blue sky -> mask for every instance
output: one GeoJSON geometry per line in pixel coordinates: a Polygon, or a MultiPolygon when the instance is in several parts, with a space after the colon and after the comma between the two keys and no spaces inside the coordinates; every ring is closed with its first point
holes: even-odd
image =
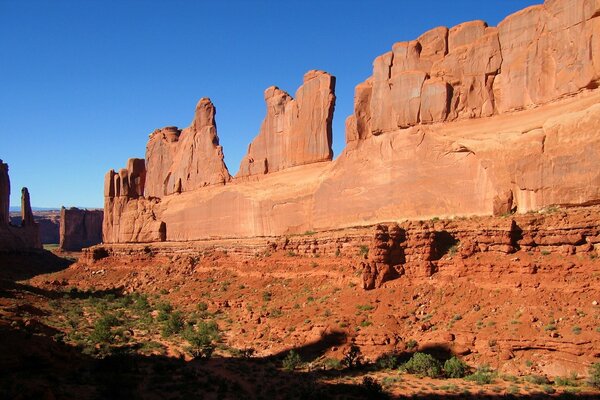
{"type": "Polygon", "coordinates": [[[344,119],[352,113],[354,86],[370,76],[373,58],[391,49],[394,42],[414,39],[427,30],[440,25],[451,26],[468,20],[481,19],[494,26],[510,13],[542,1],[520,0],[409,1],[309,0],[273,1],[95,0],[0,0],[0,158],[9,164],[12,187],[11,206],[20,205],[20,187],[29,186],[33,206],[48,207],[73,206],[102,207],[103,175],[109,168],[122,168],[129,157],[144,157],[147,135],[157,128],[170,125],[186,127],[191,121],[196,103],[202,97],[210,97],[217,107],[217,128],[230,173],[235,174],[248,145],[257,133],[265,113],[263,90],[275,84],[293,95],[302,81],[303,74],[310,69],[326,70],[337,77],[337,100],[334,121],[334,157],[344,148],[344,119]]]}

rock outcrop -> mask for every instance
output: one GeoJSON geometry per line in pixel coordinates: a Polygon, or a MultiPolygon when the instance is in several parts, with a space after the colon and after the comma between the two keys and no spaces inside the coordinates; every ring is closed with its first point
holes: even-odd
{"type": "Polygon", "coordinates": [[[27,188],[22,188],[21,209],[21,227],[10,225],[10,216],[9,212],[10,204],[10,181],[8,173],[8,165],[4,163],[0,159],[0,251],[22,251],[42,248],[39,236],[39,226],[34,221],[30,203],[30,196],[27,188]]]}
{"type": "Polygon", "coordinates": [[[60,249],[68,251],[79,251],[83,248],[92,246],[102,242],[102,234],[103,214],[103,210],[90,210],[74,208],[66,208],[62,207],[60,217],[60,249]]]}
{"type": "MultiPolygon", "coordinates": [[[[235,179],[203,179],[195,186],[186,181],[173,165],[186,165],[199,151],[175,144],[176,152],[164,143],[180,143],[185,135],[170,127],[151,137],[149,153],[145,189],[130,187],[132,168],[107,175],[104,229],[104,242],[192,241],[201,239],[289,235],[298,233],[377,224],[386,221],[429,219],[440,217],[524,213],[553,205],[587,205],[600,203],[600,135],[599,44],[600,8],[597,1],[549,0],[542,5],[530,7],[506,18],[496,29],[481,21],[467,22],[451,28],[437,27],[413,41],[399,43],[374,61],[373,76],[356,87],[354,115],[347,119],[346,148],[335,161],[323,162],[331,159],[331,114],[333,110],[333,77],[323,72],[309,71],[295,99],[276,88],[266,89],[267,116],[235,179]]],[[[196,171],[214,171],[212,160],[199,161],[196,171]]],[[[197,121],[213,121],[214,114],[197,113],[197,121]]]]}
{"type": "Polygon", "coordinates": [[[145,194],[146,197],[162,197],[166,195],[197,189],[208,185],[221,184],[228,182],[231,178],[223,159],[223,151],[220,145],[215,120],[216,110],[209,98],[202,98],[197,104],[194,118],[191,125],[187,128],[180,130],[176,127],[168,127],[154,131],[151,135],[146,150],[146,166],[147,176],[144,184],[138,189],[139,195],[145,194]]]}
{"type": "Polygon", "coordinates": [[[127,168],[121,170],[117,173],[112,169],[105,175],[104,190],[104,211],[102,232],[104,242],[145,242],[164,241],[166,235],[164,223],[158,219],[152,209],[154,205],[161,201],[157,198],[144,199],[143,195],[145,186],[146,172],[144,159],[128,159],[127,168]]]}
{"type": "Polygon", "coordinates": [[[431,124],[460,119],[485,117],[545,104],[557,99],[583,90],[596,88],[600,79],[600,47],[598,14],[600,5],[595,1],[571,0],[549,0],[542,5],[532,6],[506,18],[497,27],[490,27],[483,21],[466,22],[449,29],[442,27],[430,30],[413,41],[395,43],[391,51],[377,58],[373,64],[373,75],[355,89],[355,114],[348,118],[346,137],[349,142],[421,124],[431,124]]]}
{"type": "Polygon", "coordinates": [[[259,175],[282,170],[289,167],[331,160],[333,155],[332,148],[332,122],[335,103],[335,78],[326,72],[313,70],[308,72],[304,76],[303,85],[297,90],[295,99],[285,92],[274,86],[267,88],[264,95],[267,108],[267,113],[258,135],[249,146],[247,155],[242,160],[236,177],[259,175]]]}

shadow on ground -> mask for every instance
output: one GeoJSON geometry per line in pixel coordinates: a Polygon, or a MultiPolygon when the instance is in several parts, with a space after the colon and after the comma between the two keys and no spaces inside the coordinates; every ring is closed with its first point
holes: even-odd
{"type": "MultiPolygon", "coordinates": [[[[135,345],[121,348],[104,358],[98,358],[82,353],[81,349],[54,339],[55,330],[39,322],[27,325],[21,321],[0,320],[0,398],[7,399],[243,399],[370,399],[391,397],[368,385],[339,383],[329,384],[322,381],[347,376],[362,376],[369,367],[351,370],[283,371],[280,367],[282,358],[287,354],[278,354],[267,357],[234,357],[187,361],[177,358],[162,356],[144,356],[136,353],[135,345]]],[[[32,287],[8,277],[31,277],[35,272],[44,273],[64,268],[69,264],[40,253],[38,261],[30,262],[29,270],[14,274],[7,267],[3,273],[3,286],[0,297],[9,300],[29,292],[49,300],[65,294],[32,287]],[[49,261],[55,263],[41,268],[41,264],[49,261]]],[[[306,360],[313,360],[325,353],[328,348],[345,343],[347,339],[343,333],[333,332],[317,342],[295,349],[306,360]]],[[[456,394],[398,396],[393,398],[442,399],[546,398],[546,395],[505,396],[460,393],[456,394]]],[[[45,312],[30,305],[21,305],[27,313],[34,315],[45,312]]],[[[452,356],[444,348],[427,349],[443,357],[452,356]]],[[[76,293],[68,295],[79,296],[101,296],[112,292],[76,293]]],[[[577,398],[592,399],[592,396],[578,395],[577,398]]],[[[564,395],[556,398],[576,397],[564,395]]],[[[399,356],[408,358],[409,353],[399,356]]]]}

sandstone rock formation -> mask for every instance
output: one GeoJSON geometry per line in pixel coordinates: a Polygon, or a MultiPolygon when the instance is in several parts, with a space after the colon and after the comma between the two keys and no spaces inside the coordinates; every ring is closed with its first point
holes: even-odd
{"type": "MultiPolygon", "coordinates": [[[[273,236],[368,225],[384,222],[438,217],[522,213],[554,205],[588,205],[600,202],[600,134],[599,50],[600,7],[596,1],[548,0],[543,5],[533,6],[506,18],[496,29],[481,21],[467,22],[451,28],[437,27],[413,41],[398,43],[387,53],[374,60],[373,76],[356,87],[354,114],[346,120],[347,147],[335,161],[322,162],[330,159],[330,123],[333,106],[333,77],[323,72],[310,71],[294,99],[274,87],[266,90],[267,116],[234,181],[202,179],[202,184],[190,186],[174,166],[185,164],[199,152],[168,147],[182,141],[177,130],[166,128],[150,138],[145,189],[129,189],[131,168],[107,175],[104,230],[104,242],[186,241],[213,238],[273,236]]],[[[197,171],[215,171],[213,162],[198,164],[197,171]]]]}
{"type": "Polygon", "coordinates": [[[5,225],[9,224],[10,220],[9,210],[10,190],[10,181],[8,171],[8,165],[0,160],[0,225],[5,225]]]}
{"type": "Polygon", "coordinates": [[[35,249],[39,249],[42,247],[39,237],[39,229],[38,224],[34,222],[33,215],[31,209],[29,193],[27,188],[22,188],[21,209],[21,226],[17,227],[10,224],[9,205],[10,207],[10,181],[8,173],[8,165],[4,163],[0,159],[0,251],[19,251],[35,249]]]}
{"type": "Polygon", "coordinates": [[[331,160],[333,155],[332,148],[332,123],[335,100],[335,78],[326,72],[313,70],[305,73],[303,84],[297,91],[295,99],[285,92],[274,86],[267,88],[264,95],[267,108],[267,113],[258,135],[249,146],[247,155],[242,160],[236,177],[255,175],[260,175],[281,170],[293,166],[331,160]]]}
{"type": "Polygon", "coordinates": [[[60,249],[68,251],[80,251],[82,248],[91,246],[102,242],[102,234],[103,214],[103,210],[90,210],[74,208],[67,209],[62,206],[60,218],[60,249]]]}
{"type": "Polygon", "coordinates": [[[168,127],[154,131],[151,135],[146,150],[146,166],[147,176],[144,184],[137,190],[138,196],[143,194],[147,197],[162,197],[170,194],[197,189],[208,185],[221,184],[228,182],[231,178],[223,160],[223,151],[218,138],[215,120],[216,110],[209,98],[202,98],[197,105],[194,118],[191,125],[187,128],[180,130],[176,127],[168,127]]]}
{"type": "Polygon", "coordinates": [[[146,199],[142,196],[145,186],[146,173],[144,159],[128,159],[127,169],[121,169],[118,174],[112,169],[105,175],[104,190],[104,211],[102,233],[104,242],[149,242],[165,240],[165,226],[163,222],[158,220],[151,208],[160,201],[156,198],[146,199]]]}

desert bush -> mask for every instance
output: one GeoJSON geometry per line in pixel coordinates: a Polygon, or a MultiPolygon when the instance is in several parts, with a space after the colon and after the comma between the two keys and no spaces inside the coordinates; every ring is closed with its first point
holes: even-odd
{"type": "Polygon", "coordinates": [[[369,249],[367,245],[361,245],[359,248],[359,256],[366,259],[368,257],[369,249]]]}
{"type": "Polygon", "coordinates": [[[95,343],[106,343],[111,341],[112,335],[111,328],[118,325],[119,323],[118,319],[114,315],[110,314],[106,314],[100,318],[94,323],[94,327],[92,332],[90,335],[90,339],[95,343]]]}
{"type": "Polygon", "coordinates": [[[342,368],[342,362],[339,360],[335,358],[328,358],[324,360],[323,365],[328,369],[337,369],[335,370],[342,368]]]}
{"type": "Polygon", "coordinates": [[[406,349],[409,351],[411,351],[417,348],[418,347],[418,343],[416,340],[412,339],[410,339],[406,344],[406,349]]]}
{"type": "Polygon", "coordinates": [[[590,366],[589,370],[589,374],[588,383],[592,386],[596,388],[600,388],[600,363],[595,363],[590,366]]]}
{"type": "Polygon", "coordinates": [[[468,374],[469,370],[469,366],[465,362],[454,356],[446,361],[445,362],[443,368],[445,376],[449,378],[463,378],[468,374]]]}
{"type": "Polygon", "coordinates": [[[178,333],[182,330],[184,323],[181,312],[177,311],[170,314],[163,327],[161,333],[163,337],[168,337],[174,334],[178,333]]]}
{"type": "Polygon", "coordinates": [[[284,359],[282,363],[283,368],[287,371],[293,371],[302,365],[302,360],[299,354],[293,350],[291,350],[284,359]]]}
{"type": "Polygon", "coordinates": [[[399,362],[398,358],[395,354],[391,353],[387,353],[382,355],[376,360],[376,364],[379,369],[394,369],[398,367],[399,366],[399,362]]]}
{"type": "Polygon", "coordinates": [[[472,381],[477,383],[481,385],[485,384],[489,384],[493,382],[497,374],[487,365],[483,365],[478,367],[476,371],[472,374],[465,377],[466,380],[472,381]]]}
{"type": "Polygon", "coordinates": [[[543,375],[528,375],[523,378],[525,381],[534,384],[539,385],[546,384],[550,383],[547,377],[543,375]]]}
{"type": "Polygon", "coordinates": [[[408,373],[421,375],[433,378],[439,377],[441,375],[442,369],[441,363],[431,355],[425,353],[417,352],[400,368],[408,373]]]}
{"type": "Polygon", "coordinates": [[[184,331],[183,336],[189,343],[188,352],[195,358],[201,358],[206,359],[211,357],[215,348],[215,344],[220,338],[220,332],[218,326],[213,320],[209,322],[201,322],[195,329],[190,326],[184,331]]]}
{"type": "Polygon", "coordinates": [[[362,364],[363,356],[359,346],[352,344],[344,354],[342,361],[343,365],[348,368],[353,368],[358,367],[362,364]]]}

